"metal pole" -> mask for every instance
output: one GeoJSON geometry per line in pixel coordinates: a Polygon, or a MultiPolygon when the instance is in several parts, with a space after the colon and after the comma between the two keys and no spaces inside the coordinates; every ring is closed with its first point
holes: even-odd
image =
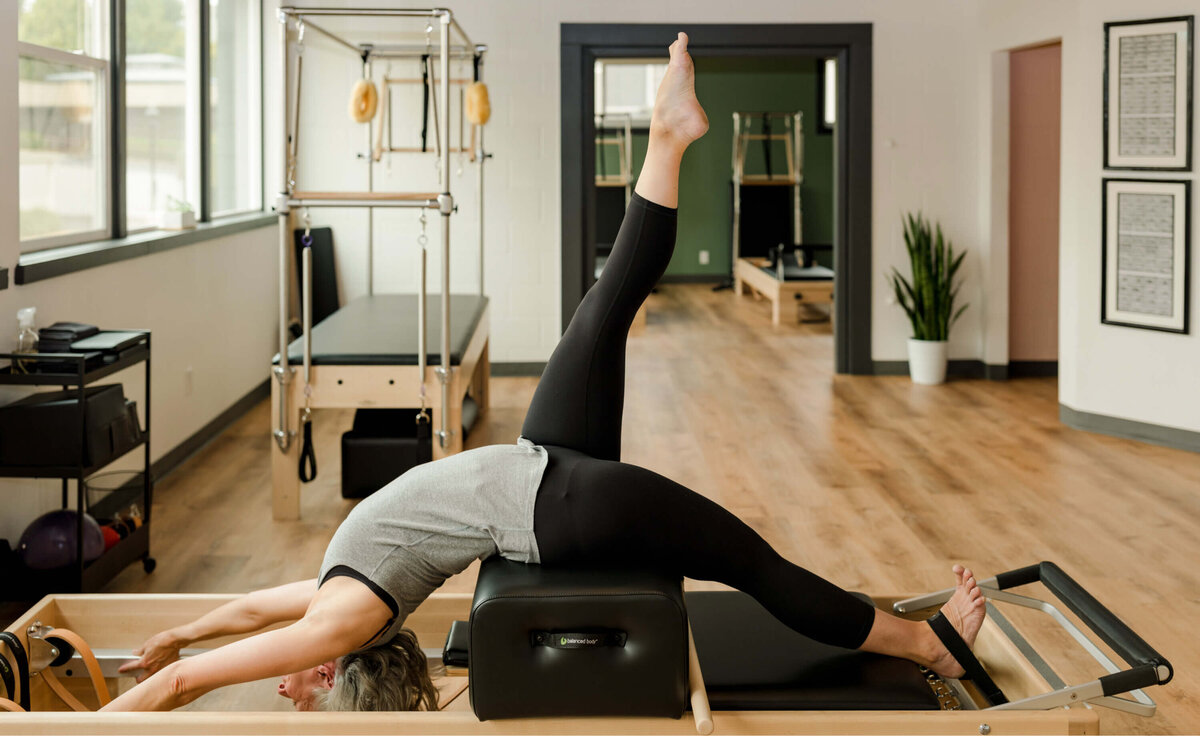
{"type": "MultiPolygon", "coordinates": [[[[794,239],[794,245],[800,245],[804,242],[802,232],[801,187],[803,179],[803,147],[802,124],[802,112],[796,112],[793,117],[793,129],[792,133],[794,141],[793,213],[794,239]]],[[[801,266],[807,265],[807,254],[802,254],[801,266]]]]}
{"type": "MultiPolygon", "coordinates": [[[[367,208],[366,268],[367,274],[366,292],[368,296],[373,295],[373,280],[374,267],[373,258],[374,252],[373,243],[374,227],[373,208],[367,208]]],[[[368,121],[366,128],[367,148],[366,156],[367,170],[367,192],[373,192],[373,170],[374,160],[373,151],[372,122],[368,121]]],[[[363,78],[370,80],[372,76],[372,67],[369,52],[363,58],[363,78]]],[[[379,124],[382,124],[383,112],[378,110],[379,124]]]]}
{"type": "MultiPolygon", "coordinates": [[[[477,125],[477,149],[476,153],[477,167],[478,229],[479,255],[479,296],[485,296],[485,277],[484,273],[485,255],[484,203],[485,199],[484,188],[484,170],[486,159],[486,154],[484,144],[484,125],[477,125]]],[[[482,81],[483,73],[483,54],[479,52],[479,61],[477,65],[479,81],[482,81]]]]}
{"type": "Polygon", "coordinates": [[[278,424],[273,434],[280,451],[287,452],[292,437],[288,430],[288,386],[291,370],[288,363],[288,331],[287,327],[289,299],[288,280],[288,240],[290,218],[287,202],[291,187],[289,180],[288,91],[289,84],[288,63],[288,24],[287,15],[280,13],[281,93],[285,135],[281,142],[281,166],[282,180],[277,209],[279,217],[279,364],[276,370],[276,379],[279,383],[278,424]]]}
{"type": "Polygon", "coordinates": [[[448,12],[439,8],[417,9],[353,9],[330,7],[302,7],[288,6],[280,8],[280,12],[291,15],[315,15],[353,17],[436,17],[448,12]]]}
{"type": "Polygon", "coordinates": [[[352,51],[357,55],[362,55],[362,49],[354,44],[347,41],[307,19],[302,14],[298,14],[298,19],[303,23],[309,27],[352,51]]]}
{"type": "Polygon", "coordinates": [[[740,116],[738,112],[732,113],[734,133],[733,138],[733,175],[732,179],[733,191],[732,246],[732,254],[731,271],[736,273],[737,263],[740,253],[740,199],[741,169],[740,147],[741,127],[740,116]]]}
{"type": "Polygon", "coordinates": [[[311,334],[312,320],[312,256],[309,241],[305,239],[305,244],[302,250],[302,319],[303,341],[303,373],[306,386],[305,390],[307,395],[308,386],[311,382],[311,366],[312,338],[311,334]]]}
{"type": "Polygon", "coordinates": [[[442,207],[442,288],[441,299],[442,321],[441,350],[441,405],[439,438],[443,449],[449,444],[450,430],[448,423],[450,363],[450,218],[453,208],[453,201],[450,195],[450,117],[449,112],[450,70],[449,40],[451,16],[449,11],[442,11],[440,16],[439,91],[443,113],[440,123],[442,128],[441,167],[442,193],[446,200],[446,205],[442,207]]]}

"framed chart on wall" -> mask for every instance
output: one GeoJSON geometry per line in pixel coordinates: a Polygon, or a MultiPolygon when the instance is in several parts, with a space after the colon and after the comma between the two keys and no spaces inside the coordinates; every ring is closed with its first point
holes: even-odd
{"type": "Polygon", "coordinates": [[[1188,333],[1190,237],[1190,181],[1103,179],[1103,204],[1101,321],[1106,324],[1182,333],[1188,333]]]}
{"type": "Polygon", "coordinates": [[[1192,167],[1193,16],[1149,20],[1105,23],[1104,124],[1104,167],[1112,169],[1190,171],[1192,167]]]}

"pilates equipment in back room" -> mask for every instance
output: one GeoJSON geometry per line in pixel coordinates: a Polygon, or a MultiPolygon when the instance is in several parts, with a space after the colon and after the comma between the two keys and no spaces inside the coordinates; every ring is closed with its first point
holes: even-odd
{"type": "MultiPolygon", "coordinates": [[[[829,246],[806,245],[803,241],[803,216],[801,190],[804,177],[803,119],[801,111],[791,112],[733,112],[733,117],[731,266],[733,287],[739,297],[748,285],[755,295],[769,299],[772,304],[772,323],[780,325],[782,304],[786,300],[800,300],[803,304],[832,303],[834,271],[815,263],[813,250],[829,246]],[[775,218],[776,227],[748,228],[743,219],[743,187],[786,189],[788,197],[772,196],[764,191],[772,207],[788,207],[791,215],[791,232],[786,234],[775,218]],[[783,144],[785,169],[777,172],[773,156],[776,144],[783,144]],[[747,162],[753,152],[754,159],[761,158],[762,172],[749,173],[747,162]],[[752,230],[768,242],[743,243],[743,237],[752,230]],[[803,260],[795,258],[798,252],[803,254],[803,260]]],[[[753,203],[751,213],[755,223],[767,222],[767,211],[753,203]]]]}

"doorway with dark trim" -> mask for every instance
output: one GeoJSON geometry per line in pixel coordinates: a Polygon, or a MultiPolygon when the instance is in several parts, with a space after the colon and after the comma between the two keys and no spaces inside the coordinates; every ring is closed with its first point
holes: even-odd
{"type": "Polygon", "coordinates": [[[595,137],[595,63],[597,59],[665,57],[666,43],[680,30],[689,33],[691,49],[696,56],[724,56],[821,57],[838,59],[837,129],[834,148],[834,241],[835,289],[834,320],[835,370],[839,373],[871,374],[874,370],[871,354],[871,325],[872,251],[871,236],[872,24],[705,24],[701,25],[619,24],[563,24],[561,28],[562,323],[565,327],[595,277],[595,158],[592,154],[595,137]]]}

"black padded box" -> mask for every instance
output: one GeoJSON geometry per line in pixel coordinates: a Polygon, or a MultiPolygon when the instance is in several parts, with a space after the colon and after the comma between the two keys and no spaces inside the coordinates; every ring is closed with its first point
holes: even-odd
{"type": "Polygon", "coordinates": [[[494,555],[481,566],[471,612],[469,651],[469,692],[474,712],[481,720],[538,716],[634,716],[681,717],[688,695],[688,637],[681,579],[642,571],[567,570],[512,562],[494,555]]]}
{"type": "MultiPolygon", "coordinates": [[[[417,409],[361,409],[356,412],[352,429],[342,435],[341,451],[342,477],[341,493],[344,498],[363,498],[378,490],[414,466],[432,460],[432,446],[430,438],[418,441],[417,409]]],[[[427,423],[425,430],[431,429],[427,423]]]]}
{"type": "Polygon", "coordinates": [[[0,408],[0,464],[31,467],[83,465],[93,467],[105,464],[133,447],[142,437],[134,403],[125,399],[121,384],[88,386],[85,390],[86,426],[86,445],[79,425],[78,394],[76,390],[37,393],[0,408]]]}

